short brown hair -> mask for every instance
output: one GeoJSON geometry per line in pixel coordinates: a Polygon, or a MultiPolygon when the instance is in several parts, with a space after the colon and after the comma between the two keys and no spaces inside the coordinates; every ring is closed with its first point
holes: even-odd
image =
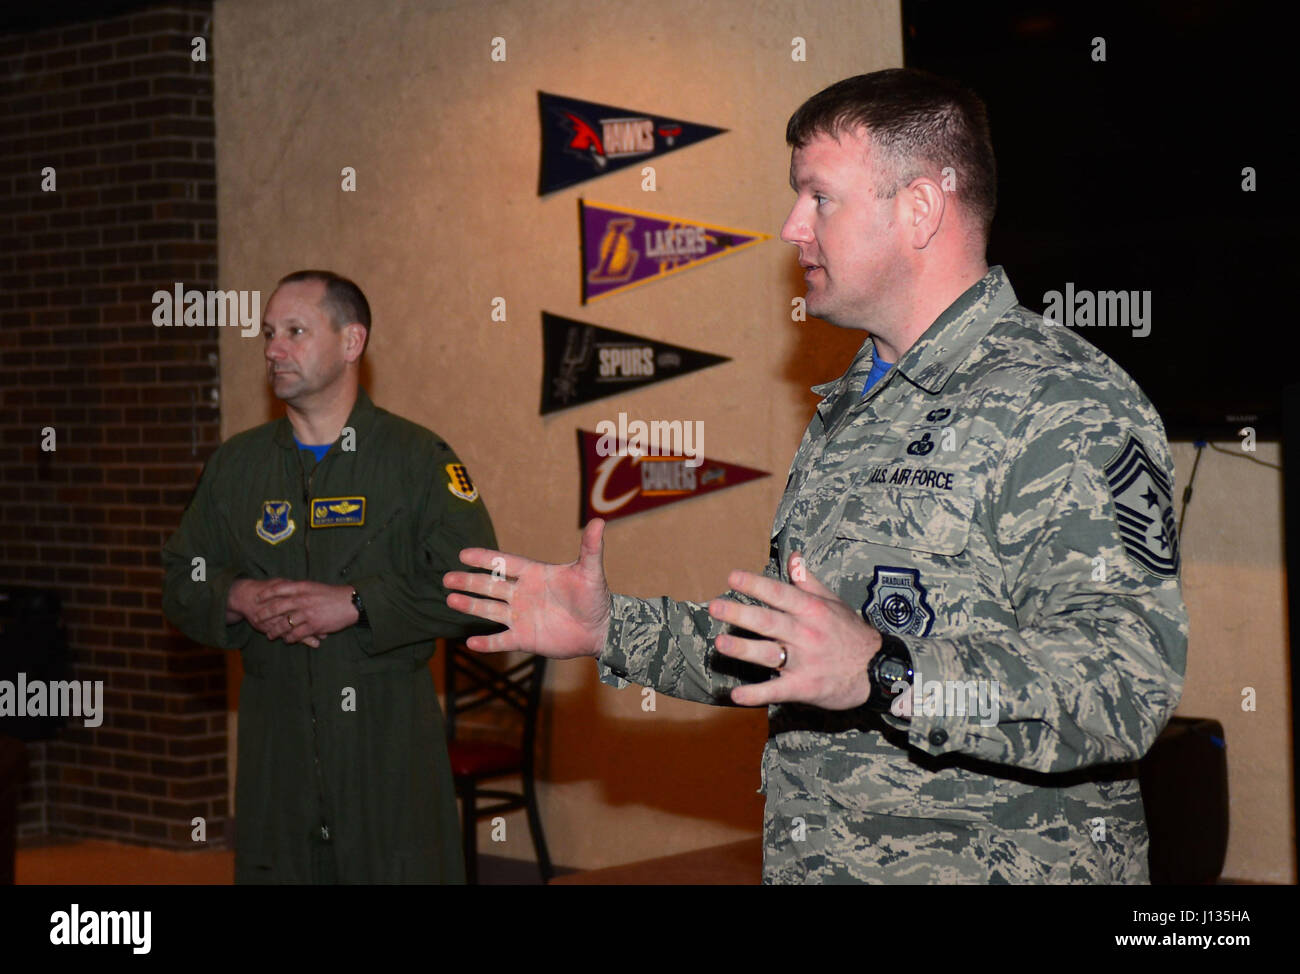
{"type": "Polygon", "coordinates": [[[864,126],[872,147],[880,152],[887,177],[876,189],[878,197],[889,198],[920,175],[936,176],[948,165],[956,172],[956,196],[979,219],[986,241],[996,208],[997,187],[996,168],[986,108],[977,94],[959,83],[916,69],[887,69],[846,79],[813,95],[798,108],[788,121],[786,139],[793,148],[800,148],[821,134],[837,138],[864,126]]]}
{"type": "Polygon", "coordinates": [[[325,293],[322,299],[322,305],[329,314],[333,327],[337,330],[354,321],[361,324],[367,329],[367,345],[371,326],[371,316],[369,304],[363,292],[353,281],[327,270],[301,270],[289,274],[280,279],[276,288],[285,284],[318,281],[325,285],[325,293]]]}

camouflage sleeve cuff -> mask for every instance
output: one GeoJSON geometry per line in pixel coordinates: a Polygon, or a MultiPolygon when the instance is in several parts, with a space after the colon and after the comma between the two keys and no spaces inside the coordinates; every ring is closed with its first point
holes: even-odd
{"type": "Polygon", "coordinates": [[[642,600],[611,593],[610,618],[605,646],[596,658],[599,678],[601,682],[621,690],[628,685],[630,664],[624,638],[624,630],[628,613],[642,605],[642,600]]]}
{"type": "Polygon", "coordinates": [[[910,745],[928,754],[939,755],[951,752],[978,753],[980,737],[978,733],[981,717],[980,704],[996,697],[980,696],[979,681],[972,681],[959,669],[960,663],[956,648],[949,639],[900,636],[910,652],[913,668],[912,715],[909,721],[888,715],[884,718],[890,725],[907,731],[910,745]],[[968,691],[973,685],[976,690],[974,697],[968,691]]]}
{"type": "Polygon", "coordinates": [[[712,622],[705,605],[666,598],[642,599],[621,595],[612,595],[610,624],[605,647],[598,658],[598,670],[601,681],[616,687],[624,687],[629,681],[671,696],[703,703],[730,705],[729,691],[738,680],[713,670],[710,650],[712,622]]]}

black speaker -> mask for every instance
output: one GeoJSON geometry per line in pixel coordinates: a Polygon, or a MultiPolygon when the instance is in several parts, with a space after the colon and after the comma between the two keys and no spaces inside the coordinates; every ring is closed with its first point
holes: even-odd
{"type": "Polygon", "coordinates": [[[50,590],[12,586],[0,586],[0,680],[8,683],[0,692],[9,695],[16,713],[0,717],[0,735],[27,741],[51,738],[66,721],[66,716],[17,716],[20,691],[20,674],[29,682],[36,680],[45,681],[47,688],[52,682],[70,679],[70,670],[67,645],[60,621],[61,606],[58,594],[50,590]]]}
{"type": "Polygon", "coordinates": [[[1222,724],[1212,719],[1174,717],[1139,764],[1139,776],[1150,838],[1150,869],[1152,885],[1213,884],[1220,876],[1226,856],[1229,822],[1226,744],[1222,724]]]}
{"type": "Polygon", "coordinates": [[[15,884],[15,862],[19,796],[24,782],[26,761],[25,746],[22,742],[0,735],[0,886],[15,884]]]}

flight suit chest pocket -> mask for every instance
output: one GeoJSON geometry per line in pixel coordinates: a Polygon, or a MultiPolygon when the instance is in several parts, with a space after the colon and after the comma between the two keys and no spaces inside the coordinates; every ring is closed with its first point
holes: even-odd
{"type": "Polygon", "coordinates": [[[946,556],[958,555],[967,549],[974,513],[975,499],[965,471],[882,466],[866,472],[857,478],[847,493],[841,517],[834,531],[836,537],[946,556]]]}
{"type": "Polygon", "coordinates": [[[337,532],[330,537],[339,539],[343,545],[337,558],[339,577],[346,579],[349,575],[360,578],[372,571],[402,569],[410,563],[410,546],[417,540],[399,530],[403,508],[399,507],[385,510],[376,506],[375,515],[356,536],[337,532]]]}

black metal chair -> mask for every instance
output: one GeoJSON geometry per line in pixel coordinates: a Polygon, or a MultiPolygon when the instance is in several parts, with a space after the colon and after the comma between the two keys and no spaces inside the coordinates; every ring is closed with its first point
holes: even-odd
{"type": "Polygon", "coordinates": [[[494,658],[485,658],[467,649],[462,641],[447,640],[444,657],[448,750],[457,793],[462,802],[462,836],[467,882],[477,883],[477,821],[519,808],[525,810],[542,880],[547,884],[554,875],[538,812],[534,775],[534,748],[546,659],[536,655],[503,669],[493,665],[494,658]],[[462,736],[458,733],[458,716],[500,700],[523,716],[519,745],[462,736]],[[522,792],[480,787],[482,780],[516,774],[521,778],[522,792]],[[494,804],[480,805],[482,799],[494,799],[494,804]]]}

